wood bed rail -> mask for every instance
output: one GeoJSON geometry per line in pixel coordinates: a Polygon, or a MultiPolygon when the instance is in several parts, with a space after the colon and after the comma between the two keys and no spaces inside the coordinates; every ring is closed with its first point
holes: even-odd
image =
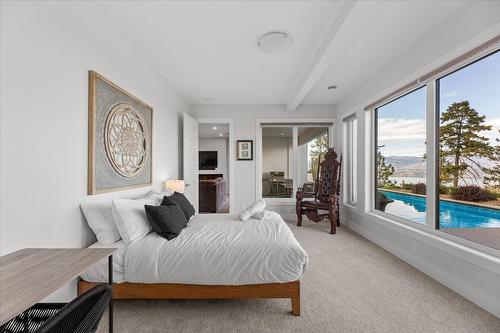
{"type": "MultiPolygon", "coordinates": [[[[157,284],[131,283],[127,282],[117,284],[113,284],[113,299],[234,299],[257,298],[291,298],[292,314],[295,316],[300,316],[300,281],[294,281],[286,283],[252,284],[246,285],[204,285],[182,284],[169,284],[171,283],[157,284]]],[[[80,280],[78,283],[78,295],[79,295],[99,284],[80,280]]]]}

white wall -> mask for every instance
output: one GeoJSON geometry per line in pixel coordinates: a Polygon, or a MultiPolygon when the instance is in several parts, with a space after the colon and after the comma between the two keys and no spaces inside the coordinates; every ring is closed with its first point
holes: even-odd
{"type": "MultiPolygon", "coordinates": [[[[335,107],[332,105],[302,105],[295,111],[288,113],[283,105],[193,105],[191,113],[197,118],[234,118],[234,140],[243,140],[245,139],[254,140],[254,161],[232,161],[234,164],[234,185],[235,193],[232,193],[231,198],[235,203],[234,207],[237,212],[255,201],[256,195],[256,153],[255,146],[256,124],[257,119],[283,119],[310,118],[330,118],[335,117],[335,107]]],[[[294,213],[294,206],[288,206],[283,208],[282,212],[289,213],[294,213]]]]}
{"type": "Polygon", "coordinates": [[[225,181],[226,193],[229,193],[229,179],[228,156],[228,138],[200,138],[199,143],[199,151],[217,151],[218,155],[218,162],[216,170],[199,170],[199,174],[222,174],[225,181]]]}
{"type": "MultiPolygon", "coordinates": [[[[88,234],[78,203],[87,199],[87,122],[88,70],[92,68],[151,105],[154,109],[153,168],[155,187],[159,188],[164,180],[178,178],[180,165],[179,135],[180,113],[189,111],[189,107],[157,72],[141,59],[133,45],[114,45],[112,36],[116,33],[111,26],[107,31],[94,31],[91,18],[84,15],[85,9],[76,15],[82,3],[55,2],[1,2],[0,49],[0,130],[0,255],[27,247],[83,247],[88,241],[88,234]]],[[[96,196],[104,200],[113,196],[132,196],[145,192],[148,188],[96,196]]],[[[75,294],[74,284],[59,293],[57,299],[67,299],[75,294]]]]}
{"type": "MultiPolygon", "coordinates": [[[[394,254],[402,259],[500,318],[500,260],[496,257],[469,248],[455,242],[437,237],[433,234],[393,222],[371,214],[365,211],[367,204],[365,196],[370,162],[365,158],[367,150],[371,148],[365,135],[369,130],[363,107],[388,93],[461,54],[500,33],[500,27],[498,13],[481,14],[469,12],[456,17],[416,45],[398,60],[382,70],[370,80],[339,103],[337,109],[339,120],[353,113],[357,113],[358,123],[358,163],[357,180],[358,198],[357,209],[345,205],[341,206],[341,222],[347,224],[350,228],[394,254]]],[[[339,141],[343,136],[339,133],[339,141]]]]}
{"type": "Polygon", "coordinates": [[[290,155],[293,150],[293,143],[291,138],[264,137],[262,143],[262,173],[268,173],[272,171],[280,171],[284,172],[286,178],[288,178],[290,173],[289,166],[289,161],[290,155]]]}

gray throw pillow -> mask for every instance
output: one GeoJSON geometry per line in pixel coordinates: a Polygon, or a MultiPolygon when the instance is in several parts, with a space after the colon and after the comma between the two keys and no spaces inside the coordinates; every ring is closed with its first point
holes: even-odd
{"type": "Polygon", "coordinates": [[[192,216],[194,215],[195,211],[194,207],[191,204],[187,198],[182,194],[178,192],[174,192],[174,194],[170,196],[165,196],[162,201],[161,206],[167,206],[171,205],[176,204],[181,208],[184,213],[187,220],[189,221],[192,216]]]}
{"type": "Polygon", "coordinates": [[[161,236],[169,240],[173,239],[179,235],[183,228],[187,227],[187,220],[182,210],[178,205],[174,204],[174,205],[155,206],[145,205],[145,210],[149,221],[154,230],[161,236]]]}

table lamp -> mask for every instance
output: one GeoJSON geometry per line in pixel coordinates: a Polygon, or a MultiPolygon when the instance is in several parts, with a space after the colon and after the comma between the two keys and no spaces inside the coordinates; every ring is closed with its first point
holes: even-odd
{"type": "Polygon", "coordinates": [[[168,189],[169,189],[174,192],[184,193],[185,189],[185,184],[184,180],[167,180],[165,183],[165,188],[168,189]]]}

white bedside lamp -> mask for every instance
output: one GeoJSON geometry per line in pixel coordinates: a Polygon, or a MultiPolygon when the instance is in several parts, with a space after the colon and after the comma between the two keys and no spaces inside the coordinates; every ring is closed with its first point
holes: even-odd
{"type": "Polygon", "coordinates": [[[167,180],[165,183],[166,190],[167,189],[169,189],[174,192],[184,193],[185,189],[185,184],[184,180],[167,180]]]}

